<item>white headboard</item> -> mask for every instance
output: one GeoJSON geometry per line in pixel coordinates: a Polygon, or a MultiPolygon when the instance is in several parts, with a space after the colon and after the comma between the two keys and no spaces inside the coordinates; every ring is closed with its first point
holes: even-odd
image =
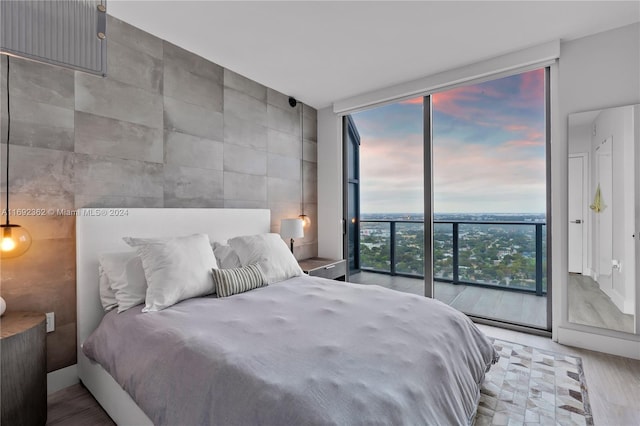
{"type": "Polygon", "coordinates": [[[101,253],[133,250],[121,238],[126,236],[143,237],[168,237],[202,233],[208,234],[212,242],[225,240],[237,236],[270,232],[270,210],[264,209],[194,209],[172,208],[102,208],[100,209],[79,209],[76,219],[76,260],[77,274],[76,279],[78,351],[84,341],[99,324],[104,314],[99,295],[98,257],[101,253]]]}

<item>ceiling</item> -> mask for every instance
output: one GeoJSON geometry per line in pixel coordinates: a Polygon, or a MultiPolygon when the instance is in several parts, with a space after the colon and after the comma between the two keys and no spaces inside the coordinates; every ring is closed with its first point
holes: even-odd
{"type": "Polygon", "coordinates": [[[118,18],[276,90],[295,97],[316,108],[322,108],[342,99],[433,74],[553,40],[570,40],[640,21],[640,1],[438,1],[374,1],[314,1],[257,2],[183,1],[135,1],[109,0],[109,13],[118,18]]]}

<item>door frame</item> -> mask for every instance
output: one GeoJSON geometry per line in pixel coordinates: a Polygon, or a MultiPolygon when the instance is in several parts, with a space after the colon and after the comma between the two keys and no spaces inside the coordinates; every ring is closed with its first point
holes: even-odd
{"type": "Polygon", "coordinates": [[[427,95],[423,97],[423,181],[424,188],[423,192],[424,204],[424,268],[424,292],[426,297],[435,298],[434,289],[435,286],[433,268],[434,261],[433,256],[433,207],[434,203],[433,188],[433,162],[432,121],[432,114],[431,95],[427,95]]]}
{"type": "Polygon", "coordinates": [[[349,154],[350,132],[359,147],[360,143],[360,137],[350,114],[341,117],[342,133],[342,183],[343,187],[342,196],[342,203],[343,217],[342,221],[343,229],[343,256],[347,261],[345,280],[348,281],[351,274],[351,269],[349,263],[349,205],[350,185],[355,185],[356,189],[355,197],[357,198],[356,209],[356,221],[355,223],[357,231],[354,243],[356,247],[354,254],[354,262],[358,267],[354,270],[356,273],[360,272],[360,260],[359,249],[360,235],[359,230],[360,224],[359,220],[360,216],[360,168],[359,163],[360,159],[359,148],[353,151],[357,154],[357,164],[354,174],[358,176],[350,181],[349,174],[350,161],[349,154]]]}
{"type": "MultiPolygon", "coordinates": [[[[545,271],[547,284],[546,305],[546,325],[544,329],[529,325],[523,325],[490,318],[468,315],[474,322],[551,337],[553,322],[553,293],[552,266],[553,252],[552,239],[553,219],[551,215],[552,209],[552,198],[551,194],[552,182],[551,175],[552,129],[551,90],[551,65],[544,66],[545,73],[544,82],[545,134],[546,221],[546,267],[545,271]]],[[[424,193],[425,241],[425,260],[424,270],[425,278],[425,296],[434,298],[433,252],[433,151],[431,97],[426,95],[423,102],[424,112],[424,181],[425,189],[424,193]]],[[[524,71],[520,70],[513,73],[516,74],[524,71]]],[[[468,82],[467,84],[474,84],[474,82],[468,82]]],[[[501,78],[506,76],[495,77],[501,78]]]]}

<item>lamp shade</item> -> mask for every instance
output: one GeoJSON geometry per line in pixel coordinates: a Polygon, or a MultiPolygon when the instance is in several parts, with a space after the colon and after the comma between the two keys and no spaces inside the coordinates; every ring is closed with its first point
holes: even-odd
{"type": "Polygon", "coordinates": [[[280,234],[282,238],[286,239],[291,238],[291,239],[304,237],[303,221],[298,218],[289,218],[287,219],[281,219],[281,225],[280,234]]]}

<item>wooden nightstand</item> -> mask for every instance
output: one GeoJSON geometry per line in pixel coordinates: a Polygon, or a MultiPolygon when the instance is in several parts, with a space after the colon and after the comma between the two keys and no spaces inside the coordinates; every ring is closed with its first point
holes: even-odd
{"type": "Polygon", "coordinates": [[[346,262],[344,259],[340,260],[321,258],[309,258],[298,262],[303,271],[310,276],[316,276],[341,281],[345,281],[346,271],[346,262]]]}
{"type": "Polygon", "coordinates": [[[1,374],[1,405],[0,424],[20,426],[35,425],[42,426],[46,424],[47,414],[46,344],[45,315],[40,313],[26,312],[6,312],[0,319],[1,336],[0,340],[1,374]]]}

